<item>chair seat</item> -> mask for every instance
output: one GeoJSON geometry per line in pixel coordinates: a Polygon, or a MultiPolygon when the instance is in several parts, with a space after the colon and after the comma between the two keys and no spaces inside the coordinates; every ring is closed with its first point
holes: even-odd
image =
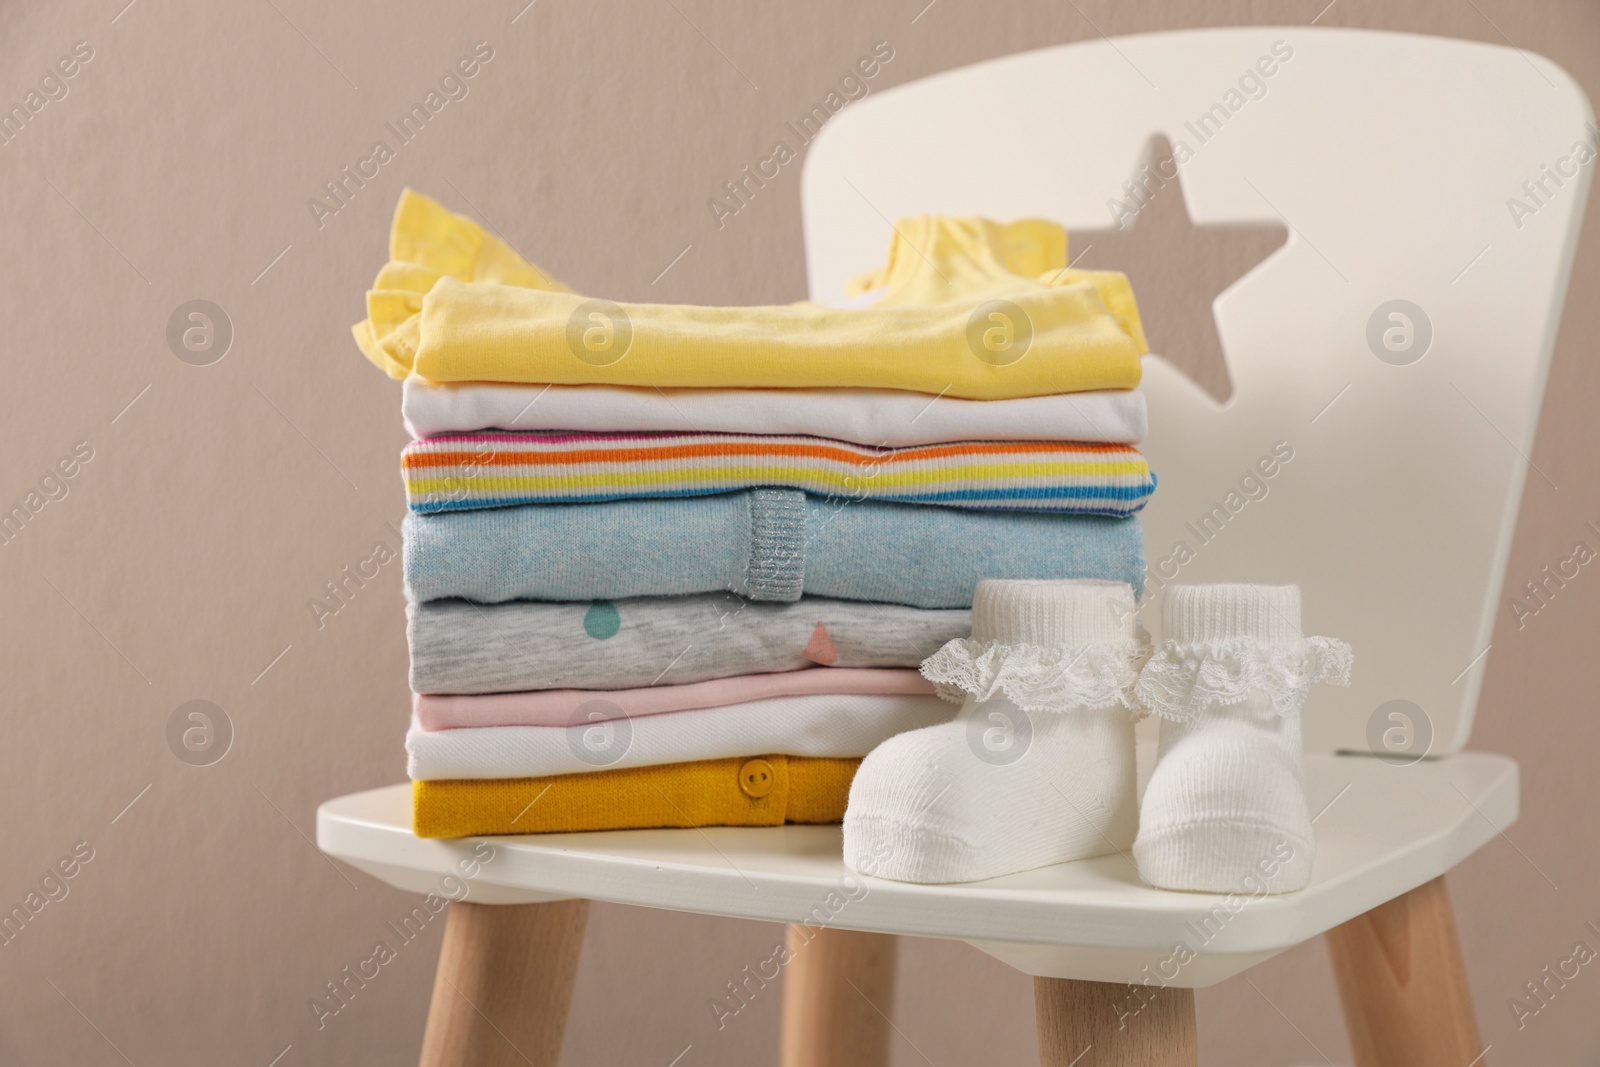
{"type": "Polygon", "coordinates": [[[962,940],[1028,974],[1106,982],[1150,982],[1200,988],[1225,979],[1442,875],[1515,821],[1518,809],[1518,765],[1504,756],[1467,752],[1401,767],[1367,755],[1308,755],[1306,765],[1318,844],[1313,879],[1307,890],[1279,896],[1169,892],[1141,884],[1130,856],[1115,854],[974,883],[930,887],[856,877],[842,865],[839,826],[624,831],[443,840],[418,839],[410,832],[411,790],[405,783],[326,801],[318,810],[317,841],[321,850],[403,890],[444,893],[440,882],[485,839],[496,851],[469,881],[469,900],[504,905],[583,898],[662,909],[836,928],[962,940]]]}

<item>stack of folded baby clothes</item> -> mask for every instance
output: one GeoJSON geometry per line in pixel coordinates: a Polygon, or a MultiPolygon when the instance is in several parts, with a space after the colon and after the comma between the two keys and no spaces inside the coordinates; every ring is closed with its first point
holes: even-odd
{"type": "Polygon", "coordinates": [[[948,720],[955,712],[914,669],[946,641],[970,634],[972,596],[980,578],[1100,578],[1140,585],[1144,556],[1137,518],[1155,483],[1137,449],[1146,416],[1137,387],[1144,340],[1131,290],[1122,274],[1067,269],[1065,232],[1050,223],[919,218],[900,223],[886,268],[857,280],[861,306],[705,307],[614,303],[575,295],[475,224],[408,190],[397,209],[390,251],[355,336],[369,359],[405,383],[405,570],[415,711],[407,745],[419,836],[839,821],[859,759],[889,736],[948,720]]]}

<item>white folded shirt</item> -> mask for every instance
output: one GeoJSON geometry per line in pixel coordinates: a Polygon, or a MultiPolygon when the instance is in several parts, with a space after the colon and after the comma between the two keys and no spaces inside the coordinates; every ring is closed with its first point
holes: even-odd
{"type": "Polygon", "coordinates": [[[1108,390],[1000,400],[965,400],[897,390],[863,389],[670,389],[589,385],[435,384],[413,377],[403,382],[402,414],[413,438],[486,429],[618,432],[712,432],[810,435],[861,444],[897,447],[974,440],[1062,441],[1135,444],[1143,439],[1147,427],[1145,397],[1139,390],[1108,390]]]}
{"type": "Polygon", "coordinates": [[[409,776],[415,780],[524,778],[768,754],[822,757],[861,757],[895,734],[949,721],[959,709],[935,696],[835,694],[778,698],[720,707],[628,718],[617,706],[598,695],[573,713],[578,725],[482,727],[424,731],[414,721],[406,739],[409,776]]]}

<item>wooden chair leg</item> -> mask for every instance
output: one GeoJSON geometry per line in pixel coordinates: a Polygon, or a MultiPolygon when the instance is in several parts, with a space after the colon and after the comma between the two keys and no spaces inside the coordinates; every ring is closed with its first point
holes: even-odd
{"type": "Polygon", "coordinates": [[[787,943],[791,957],[784,970],[784,998],[781,1052],[782,1067],[887,1067],[890,1061],[891,1022],[898,941],[891,935],[789,925],[787,943]]]}
{"type": "Polygon", "coordinates": [[[1326,933],[1357,1067],[1484,1067],[1485,1063],[1453,915],[1444,880],[1441,876],[1326,933]]]}
{"type": "Polygon", "coordinates": [[[1034,981],[1041,1067],[1197,1067],[1198,1053],[1193,990],[1169,987],[1163,988],[1036,977],[1034,981]]]}
{"type": "Polygon", "coordinates": [[[555,1064],[559,1057],[588,913],[587,899],[528,905],[486,905],[458,902],[450,906],[420,1058],[421,1067],[522,1067],[528,1063],[555,1064]]]}

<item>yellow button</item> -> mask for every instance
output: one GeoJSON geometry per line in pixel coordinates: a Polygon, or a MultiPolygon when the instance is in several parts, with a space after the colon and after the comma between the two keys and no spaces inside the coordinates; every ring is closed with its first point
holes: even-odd
{"type": "Polygon", "coordinates": [[[746,796],[757,799],[767,796],[775,785],[775,772],[773,766],[765,759],[753,759],[743,763],[738,773],[738,786],[746,796]]]}

